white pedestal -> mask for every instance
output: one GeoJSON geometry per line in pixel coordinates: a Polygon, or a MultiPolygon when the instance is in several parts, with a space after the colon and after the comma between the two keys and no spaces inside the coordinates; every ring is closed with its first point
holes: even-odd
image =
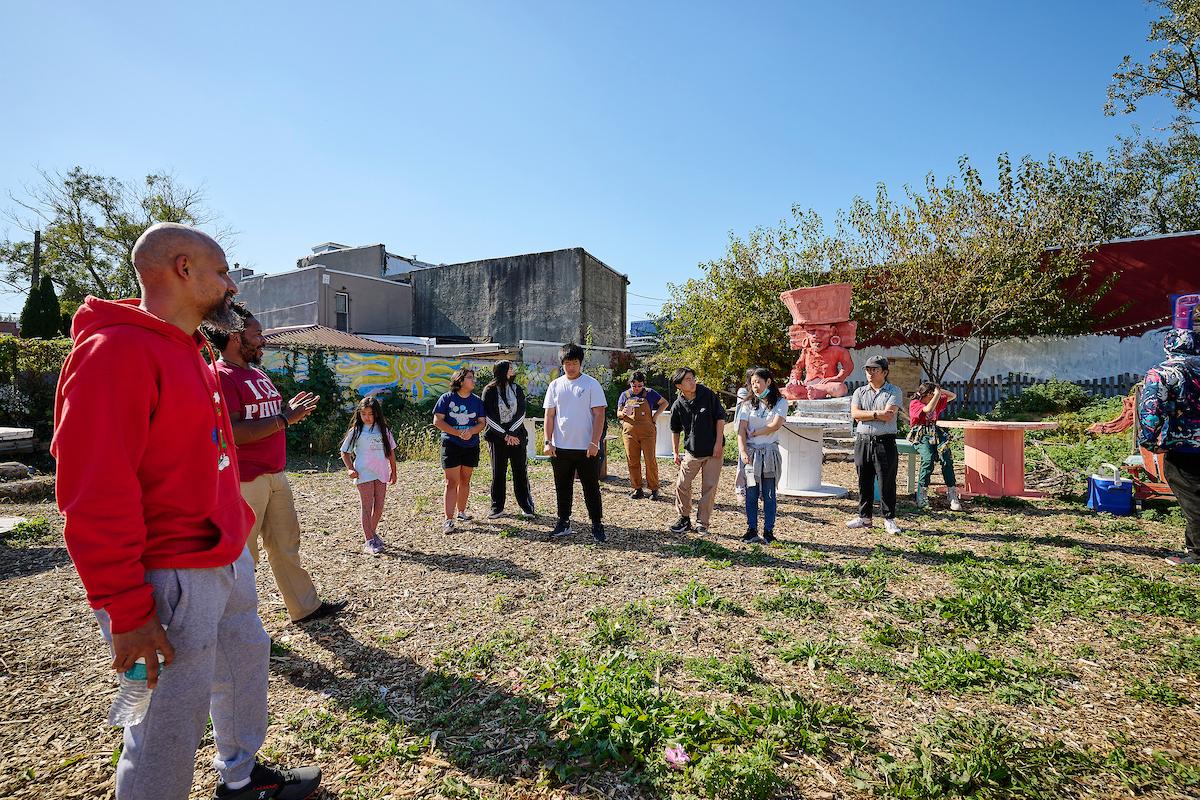
{"type": "Polygon", "coordinates": [[[670,411],[664,411],[656,418],[656,430],[655,453],[656,457],[661,458],[673,458],[672,439],[672,433],[670,429],[670,411]]]}
{"type": "Polygon", "coordinates": [[[542,460],[548,460],[548,456],[538,450],[536,442],[536,424],[543,422],[543,418],[534,418],[526,417],[522,423],[528,433],[527,446],[527,457],[529,461],[542,460]]]}
{"type": "Polygon", "coordinates": [[[822,483],[823,447],[824,429],[829,420],[809,417],[789,417],[781,430],[780,447],[782,462],[782,473],[777,485],[777,494],[798,497],[844,497],[848,492],[847,488],[822,483]]]}

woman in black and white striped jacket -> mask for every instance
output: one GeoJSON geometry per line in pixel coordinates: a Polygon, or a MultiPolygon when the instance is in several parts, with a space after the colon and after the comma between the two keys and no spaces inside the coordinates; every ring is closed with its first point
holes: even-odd
{"type": "Polygon", "coordinates": [[[531,517],[535,514],[528,476],[526,450],[528,435],[524,425],[526,402],[523,388],[512,379],[513,365],[511,361],[499,361],[493,370],[493,380],[486,385],[482,397],[487,417],[487,427],[484,436],[489,448],[492,470],[490,519],[502,516],[507,493],[507,472],[510,465],[512,469],[514,495],[523,517],[531,517]]]}

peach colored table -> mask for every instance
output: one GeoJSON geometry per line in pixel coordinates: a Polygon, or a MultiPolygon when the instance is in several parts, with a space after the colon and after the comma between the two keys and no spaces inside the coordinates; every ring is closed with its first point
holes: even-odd
{"type": "Polygon", "coordinates": [[[1024,433],[1028,430],[1057,428],[1057,422],[1002,422],[967,420],[938,420],[937,425],[944,428],[960,428],[964,430],[965,459],[965,495],[981,495],[991,497],[1040,497],[1043,493],[1025,488],[1024,480],[1024,433]]]}

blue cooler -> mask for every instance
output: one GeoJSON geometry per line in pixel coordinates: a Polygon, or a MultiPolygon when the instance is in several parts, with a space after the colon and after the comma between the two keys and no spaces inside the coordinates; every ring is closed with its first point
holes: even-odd
{"type": "Polygon", "coordinates": [[[1122,479],[1116,466],[1109,463],[1103,463],[1100,470],[1111,469],[1112,477],[1096,474],[1090,475],[1088,482],[1088,496],[1087,507],[1095,511],[1122,516],[1134,514],[1133,480],[1129,479],[1122,479]]]}

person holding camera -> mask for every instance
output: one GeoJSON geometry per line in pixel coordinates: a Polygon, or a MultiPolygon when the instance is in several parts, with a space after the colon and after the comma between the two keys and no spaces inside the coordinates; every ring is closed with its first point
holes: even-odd
{"type": "Polygon", "coordinates": [[[956,400],[956,395],[929,381],[921,383],[910,399],[909,413],[911,427],[907,438],[917,449],[920,459],[920,470],[917,488],[917,507],[925,509],[928,505],[928,491],[935,463],[940,466],[947,491],[951,511],[961,511],[962,507],[956,484],[953,459],[947,430],[935,424],[950,402],[956,400]]]}

